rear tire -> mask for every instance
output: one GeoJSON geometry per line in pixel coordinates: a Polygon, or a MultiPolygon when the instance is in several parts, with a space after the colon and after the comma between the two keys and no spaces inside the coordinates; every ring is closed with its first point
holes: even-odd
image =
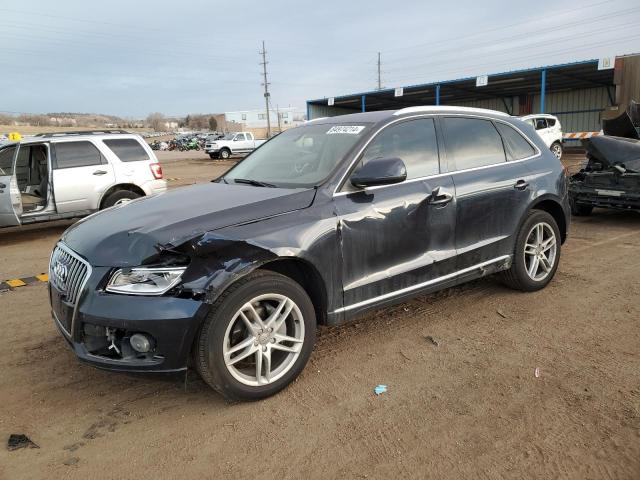
{"type": "Polygon", "coordinates": [[[194,363],[203,380],[229,400],[258,400],[272,395],[283,389],[297,377],[307,363],[315,342],[316,319],[313,304],[305,291],[298,283],[287,277],[273,272],[257,271],[231,285],[212,306],[197,338],[194,350],[194,363]],[[280,306],[286,315],[276,313],[280,306]],[[261,318],[259,323],[254,315],[261,318]],[[269,318],[273,318],[273,323],[269,323],[269,318]]]}
{"type": "Polygon", "coordinates": [[[141,195],[132,191],[128,190],[119,190],[108,195],[103,201],[101,209],[108,208],[117,204],[122,204],[127,203],[130,201],[141,197],[141,195]]]}
{"type": "Polygon", "coordinates": [[[563,148],[561,143],[557,141],[550,146],[550,148],[551,152],[559,159],[561,159],[563,152],[563,148]]]}
{"type": "Polygon", "coordinates": [[[516,239],[513,262],[509,270],[501,272],[501,279],[506,286],[518,290],[531,292],[542,289],[552,280],[558,267],[561,248],[560,242],[561,238],[559,229],[555,220],[549,213],[541,210],[531,210],[522,225],[516,239]]]}

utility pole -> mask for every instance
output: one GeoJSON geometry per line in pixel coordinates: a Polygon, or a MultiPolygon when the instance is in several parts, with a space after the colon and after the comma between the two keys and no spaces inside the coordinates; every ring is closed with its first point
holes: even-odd
{"type": "Polygon", "coordinates": [[[377,69],[378,77],[377,88],[378,90],[382,90],[381,71],[381,54],[379,51],[378,54],[377,69]]]}
{"type": "Polygon", "coordinates": [[[267,79],[267,67],[266,54],[265,43],[266,42],[262,41],[262,51],[258,53],[262,54],[262,62],[260,63],[263,67],[263,76],[264,80],[262,84],[264,87],[264,93],[266,109],[267,129],[267,138],[271,138],[271,130],[270,119],[269,106],[270,94],[268,90],[269,83],[267,79]]]}
{"type": "Polygon", "coordinates": [[[280,134],[282,131],[281,122],[281,118],[279,110],[279,105],[277,105],[276,107],[278,126],[278,130],[280,134]]]}

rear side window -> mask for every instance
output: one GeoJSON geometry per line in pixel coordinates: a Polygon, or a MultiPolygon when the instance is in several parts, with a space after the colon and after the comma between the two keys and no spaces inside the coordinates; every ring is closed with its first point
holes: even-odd
{"type": "Polygon", "coordinates": [[[453,169],[462,170],[495,164],[506,162],[505,152],[501,138],[491,121],[478,119],[447,117],[443,119],[445,127],[445,142],[448,160],[453,162],[453,169]]]}
{"type": "Polygon", "coordinates": [[[9,176],[13,174],[13,159],[16,150],[16,146],[10,146],[0,150],[0,176],[9,176]]]}
{"type": "Polygon", "coordinates": [[[61,169],[95,165],[99,165],[103,163],[102,156],[96,146],[88,141],[79,141],[75,142],[56,143],[55,148],[57,168],[61,169]]]}
{"type": "Polygon", "coordinates": [[[126,139],[108,139],[103,141],[116,156],[123,162],[132,162],[149,160],[149,157],[140,143],[136,140],[132,138],[126,139]]]}
{"type": "Polygon", "coordinates": [[[400,123],[384,129],[369,145],[362,158],[362,164],[374,158],[389,158],[396,157],[401,159],[405,164],[407,171],[407,179],[418,178],[439,173],[439,165],[438,148],[436,138],[435,127],[433,119],[420,119],[400,123]]]}
{"type": "Polygon", "coordinates": [[[496,127],[502,136],[507,156],[507,160],[511,161],[523,159],[534,155],[535,151],[534,147],[518,132],[513,128],[505,124],[496,122],[496,127]]]}

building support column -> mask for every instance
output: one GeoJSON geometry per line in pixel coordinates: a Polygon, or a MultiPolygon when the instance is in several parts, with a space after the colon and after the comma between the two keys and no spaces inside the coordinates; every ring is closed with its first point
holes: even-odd
{"type": "Polygon", "coordinates": [[[310,104],[308,101],[306,104],[306,119],[307,121],[311,120],[310,115],[310,104]]]}
{"type": "Polygon", "coordinates": [[[545,113],[545,106],[546,84],[546,69],[541,70],[541,78],[540,99],[540,112],[538,113],[545,113]]]}
{"type": "Polygon", "coordinates": [[[361,97],[361,110],[362,112],[366,112],[366,97],[367,96],[363,95],[361,97]]]}
{"type": "Polygon", "coordinates": [[[436,87],[436,97],[435,101],[436,106],[439,106],[440,104],[440,84],[437,84],[436,87]]]}

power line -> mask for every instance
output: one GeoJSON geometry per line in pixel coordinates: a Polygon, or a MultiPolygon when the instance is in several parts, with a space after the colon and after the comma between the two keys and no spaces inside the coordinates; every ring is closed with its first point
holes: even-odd
{"type": "Polygon", "coordinates": [[[267,64],[265,43],[263,39],[262,44],[262,51],[258,53],[262,54],[262,60],[261,64],[263,68],[263,75],[264,81],[262,85],[264,86],[264,93],[266,110],[267,128],[267,138],[271,138],[271,132],[270,117],[269,108],[270,94],[268,88],[269,84],[267,74],[267,64]]]}

